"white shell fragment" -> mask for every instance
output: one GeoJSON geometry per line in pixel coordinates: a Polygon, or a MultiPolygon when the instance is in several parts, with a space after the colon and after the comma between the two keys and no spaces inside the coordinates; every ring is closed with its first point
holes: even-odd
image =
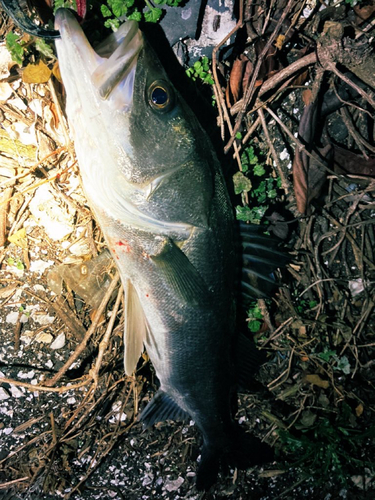
{"type": "Polygon", "coordinates": [[[10,68],[14,63],[8,50],[5,45],[6,44],[1,44],[0,47],[0,80],[2,80],[6,78],[10,75],[10,71],[9,70],[10,68]]]}
{"type": "Polygon", "coordinates": [[[33,198],[29,206],[31,213],[37,221],[39,225],[43,226],[49,238],[55,241],[61,240],[65,238],[74,231],[74,220],[75,210],[56,198],[48,185],[42,185],[36,190],[33,198]]]}
{"type": "Polygon", "coordinates": [[[60,349],[65,346],[66,339],[65,335],[66,334],[62,333],[58,335],[55,340],[51,343],[50,348],[55,350],[60,349]]]}
{"type": "Polygon", "coordinates": [[[361,278],[359,278],[349,281],[349,288],[352,295],[354,297],[359,294],[364,290],[364,286],[363,282],[361,278]]]}

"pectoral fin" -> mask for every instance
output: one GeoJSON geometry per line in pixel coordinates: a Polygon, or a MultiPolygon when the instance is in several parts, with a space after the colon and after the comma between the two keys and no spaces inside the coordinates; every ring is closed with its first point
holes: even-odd
{"type": "Polygon", "coordinates": [[[125,315],[124,338],[124,348],[125,352],[124,359],[125,373],[130,376],[134,371],[138,361],[143,351],[143,343],[149,327],[136,291],[130,280],[127,280],[124,286],[125,304],[125,315]]]}
{"type": "Polygon", "coordinates": [[[164,278],[175,294],[191,305],[196,305],[202,302],[203,299],[207,299],[209,292],[208,288],[197,270],[184,253],[172,240],[168,239],[161,252],[157,255],[151,257],[152,261],[156,264],[159,272],[163,274],[164,278]]]}

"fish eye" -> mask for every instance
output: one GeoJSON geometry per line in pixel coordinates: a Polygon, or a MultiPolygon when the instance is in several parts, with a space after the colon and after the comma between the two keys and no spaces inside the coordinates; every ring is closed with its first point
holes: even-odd
{"type": "Polygon", "coordinates": [[[169,86],[167,82],[161,81],[155,81],[149,86],[148,93],[148,100],[150,107],[156,111],[165,112],[169,111],[172,107],[174,102],[174,94],[173,89],[169,86]]]}
{"type": "Polygon", "coordinates": [[[158,86],[153,89],[151,96],[152,103],[156,106],[160,107],[164,107],[168,102],[169,98],[168,93],[164,88],[158,86]]]}

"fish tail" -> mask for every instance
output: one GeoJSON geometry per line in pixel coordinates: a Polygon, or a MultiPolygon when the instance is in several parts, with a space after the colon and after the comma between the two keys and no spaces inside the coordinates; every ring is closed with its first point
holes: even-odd
{"type": "Polygon", "coordinates": [[[247,433],[237,425],[232,428],[229,438],[227,446],[219,448],[206,443],[203,447],[202,451],[200,464],[197,472],[196,485],[198,490],[207,490],[215,483],[221,467],[234,467],[244,470],[255,465],[260,465],[273,460],[274,454],[271,447],[257,438],[247,433]]]}
{"type": "Polygon", "coordinates": [[[201,456],[201,460],[197,471],[196,482],[196,486],[198,490],[208,490],[216,481],[218,473],[219,473],[221,457],[220,458],[220,453],[217,449],[205,444],[202,449],[201,456]]]}

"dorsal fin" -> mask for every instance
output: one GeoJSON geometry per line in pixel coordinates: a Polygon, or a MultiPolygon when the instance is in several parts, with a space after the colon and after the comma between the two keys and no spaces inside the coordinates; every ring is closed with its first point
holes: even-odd
{"type": "Polygon", "coordinates": [[[240,237],[242,249],[242,268],[240,289],[244,298],[264,298],[269,297],[274,289],[277,285],[274,275],[274,271],[278,268],[284,267],[291,260],[291,256],[281,247],[280,249],[281,240],[270,235],[264,234],[265,227],[248,224],[240,224],[240,237]]]}

